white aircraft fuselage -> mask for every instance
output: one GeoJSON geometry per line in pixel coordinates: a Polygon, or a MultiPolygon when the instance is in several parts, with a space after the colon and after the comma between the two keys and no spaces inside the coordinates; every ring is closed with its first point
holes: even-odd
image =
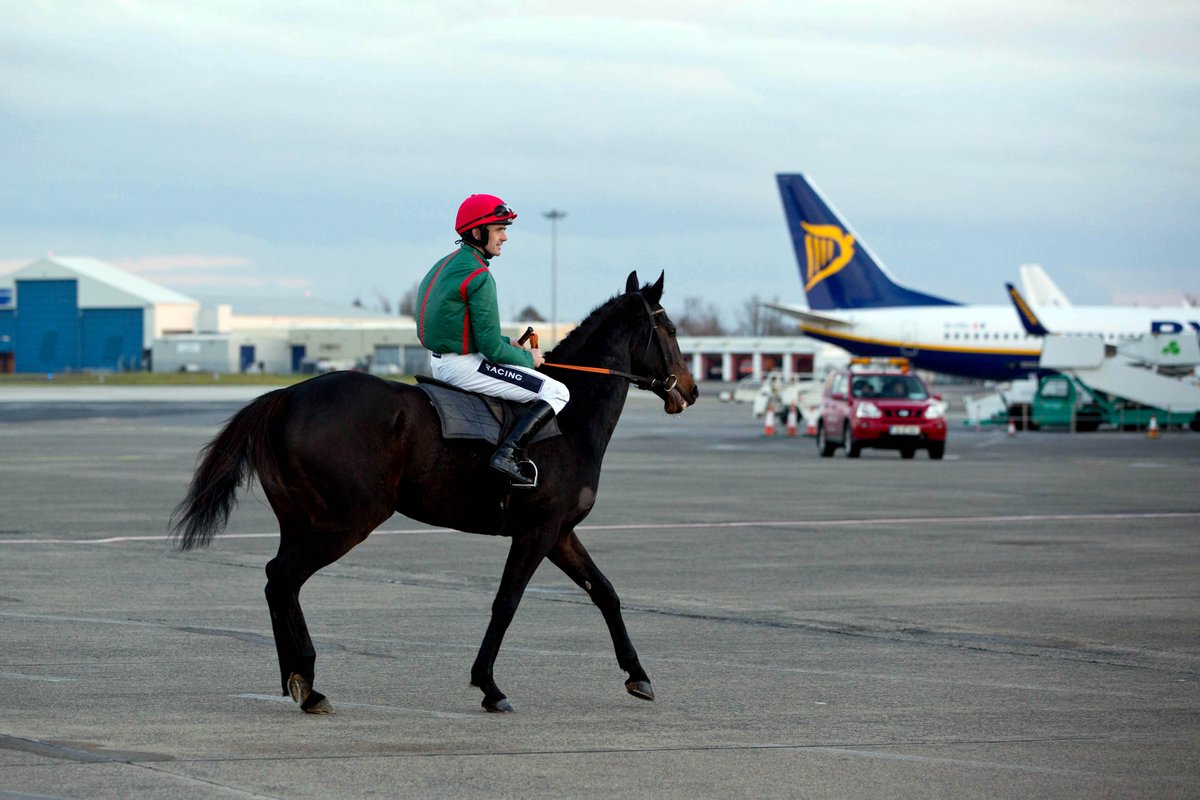
{"type": "MultiPolygon", "coordinates": [[[[772,307],[798,317],[800,330],[811,337],[836,345],[856,355],[879,357],[906,356],[916,367],[949,374],[1005,380],[1037,371],[1042,339],[1025,331],[1012,305],[915,306],[867,309],[813,311],[774,304],[772,307]]],[[[1190,308],[1077,307],[1037,310],[1041,323],[1057,334],[1099,335],[1112,344],[1149,333],[1165,335],[1200,332],[1200,313],[1190,308]]]]}
{"type": "Polygon", "coordinates": [[[1011,295],[1014,305],[964,305],[900,285],[804,175],[780,174],[777,178],[808,307],[774,303],[766,305],[798,319],[801,332],[841,347],[857,356],[906,357],[917,367],[943,373],[1004,381],[1038,371],[1043,334],[1098,335],[1111,344],[1148,334],[1192,334],[1200,332],[1200,309],[1188,307],[1076,306],[1030,308],[1015,292],[1011,295]]]}

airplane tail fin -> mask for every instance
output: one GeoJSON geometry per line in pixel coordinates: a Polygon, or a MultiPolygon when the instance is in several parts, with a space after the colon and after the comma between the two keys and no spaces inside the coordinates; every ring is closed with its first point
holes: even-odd
{"type": "Polygon", "coordinates": [[[1033,336],[1044,337],[1050,334],[1031,307],[1012,283],[1006,283],[1005,286],[1019,318],[1026,332],[1033,336]]]}
{"type": "Polygon", "coordinates": [[[803,174],[778,174],[777,178],[785,214],[810,309],[825,310],[905,306],[954,305],[958,303],[900,286],[824,199],[813,184],[803,174]]]}
{"type": "Polygon", "coordinates": [[[1049,276],[1041,265],[1035,264],[1022,264],[1018,267],[1024,294],[1030,302],[1040,307],[1063,308],[1070,308],[1072,304],[1058,286],[1049,276]]]}

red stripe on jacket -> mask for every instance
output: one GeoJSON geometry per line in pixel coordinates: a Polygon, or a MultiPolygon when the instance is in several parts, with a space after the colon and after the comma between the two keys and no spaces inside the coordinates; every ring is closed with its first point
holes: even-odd
{"type": "Polygon", "coordinates": [[[481,273],[486,272],[489,268],[475,255],[476,260],[482,265],[477,269],[468,275],[460,285],[459,291],[464,303],[463,345],[462,350],[463,355],[468,354],[469,350],[470,324],[470,312],[467,294],[468,286],[473,279],[481,273]]]}

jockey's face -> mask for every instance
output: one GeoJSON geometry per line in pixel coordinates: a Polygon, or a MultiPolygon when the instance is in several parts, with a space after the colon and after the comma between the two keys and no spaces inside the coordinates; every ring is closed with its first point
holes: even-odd
{"type": "Polygon", "coordinates": [[[507,241],[507,236],[506,231],[507,225],[503,224],[490,224],[485,227],[487,238],[486,244],[483,249],[489,258],[494,258],[500,255],[503,244],[507,241]]]}

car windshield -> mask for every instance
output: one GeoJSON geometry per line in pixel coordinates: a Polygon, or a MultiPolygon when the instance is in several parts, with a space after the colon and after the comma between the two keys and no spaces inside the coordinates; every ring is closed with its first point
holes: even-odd
{"type": "Polygon", "coordinates": [[[922,381],[914,376],[908,375],[855,375],[852,380],[852,395],[857,398],[924,400],[929,398],[922,381]]]}

